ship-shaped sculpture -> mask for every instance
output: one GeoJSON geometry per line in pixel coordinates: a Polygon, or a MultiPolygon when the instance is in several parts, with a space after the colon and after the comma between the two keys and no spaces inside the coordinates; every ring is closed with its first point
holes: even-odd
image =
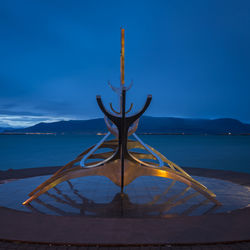
{"type": "Polygon", "coordinates": [[[46,181],[40,185],[29,194],[30,198],[23,202],[23,205],[29,204],[30,202],[62,182],[79,177],[92,176],[105,176],[121,188],[121,194],[125,186],[129,184],[138,177],[143,176],[154,176],[166,178],[181,182],[192,188],[217,205],[221,203],[215,199],[216,195],[199,182],[194,179],[180,167],[174,163],[170,161],[163,155],[150,146],[144,143],[135,133],[137,129],[139,120],[150,104],[152,96],[148,95],[147,99],[143,108],[134,114],[128,115],[134,107],[132,103],[127,111],[126,108],[126,94],[132,85],[125,87],[124,74],[124,29],[121,29],[121,41],[120,70],[121,76],[119,89],[109,84],[112,89],[119,95],[120,101],[120,110],[116,111],[110,103],[110,112],[104,106],[100,95],[96,97],[99,106],[104,115],[104,119],[109,132],[95,145],[89,148],[59,170],[46,181]],[[109,135],[114,135],[115,139],[108,140],[109,135]],[[130,140],[128,137],[134,137],[130,140]]]}

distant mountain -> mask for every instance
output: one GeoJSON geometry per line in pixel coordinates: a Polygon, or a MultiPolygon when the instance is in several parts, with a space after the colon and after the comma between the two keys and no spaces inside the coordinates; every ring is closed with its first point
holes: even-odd
{"type": "Polygon", "coordinates": [[[0,127],[0,133],[2,132],[7,128],[4,128],[0,127]]]}
{"type": "Polygon", "coordinates": [[[16,130],[16,128],[8,127],[0,127],[0,133],[4,132],[5,131],[11,131],[16,130]]]}
{"type": "MultiPolygon", "coordinates": [[[[222,119],[188,119],[182,118],[160,117],[155,117],[143,116],[140,120],[138,129],[136,133],[174,133],[197,134],[225,134],[229,133],[234,134],[250,134],[250,124],[245,124],[237,120],[228,118],[222,119]]],[[[22,129],[18,129],[12,130],[12,132],[21,133],[28,133],[26,132],[35,133],[54,133],[77,134],[92,134],[108,132],[103,118],[98,119],[84,120],[79,120],[63,121],[48,123],[40,123],[30,127],[22,129]]]]}
{"type": "Polygon", "coordinates": [[[98,133],[98,132],[102,133],[106,132],[106,126],[104,120],[105,119],[100,118],[99,119],[83,120],[76,120],[64,121],[54,122],[48,123],[42,122],[30,127],[22,129],[18,129],[11,132],[16,132],[25,133],[27,132],[34,133],[38,132],[43,133],[53,133],[84,134],[89,134],[98,133]]]}
{"type": "Polygon", "coordinates": [[[250,133],[250,124],[245,124],[235,119],[226,118],[216,119],[190,119],[180,118],[158,117],[150,117],[146,116],[142,118],[142,125],[139,130],[140,132],[165,133],[179,133],[202,134],[223,134],[227,133],[238,134],[250,133]]]}

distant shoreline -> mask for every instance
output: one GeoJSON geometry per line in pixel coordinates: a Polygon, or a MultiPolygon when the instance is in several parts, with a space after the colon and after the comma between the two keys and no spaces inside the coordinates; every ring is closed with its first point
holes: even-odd
{"type": "MultiPolygon", "coordinates": [[[[185,118],[163,117],[156,117],[144,116],[140,118],[140,125],[137,131],[138,134],[147,135],[232,135],[250,135],[250,124],[244,123],[238,120],[230,118],[206,119],[193,119],[185,118]]],[[[0,132],[6,134],[19,134],[23,135],[30,134],[39,134],[43,135],[50,134],[56,135],[63,134],[72,134],[91,135],[96,134],[101,135],[108,132],[103,118],[96,118],[98,119],[82,120],[75,120],[51,122],[49,123],[41,122],[29,127],[16,129],[12,128],[0,128],[0,132]]]]}
{"type": "MultiPolygon", "coordinates": [[[[208,133],[170,133],[137,133],[137,135],[180,135],[184,136],[187,135],[205,136],[209,136],[213,135],[222,136],[250,136],[250,133],[238,133],[240,134],[232,133],[216,133],[212,134],[208,133]]],[[[85,133],[87,134],[81,133],[56,133],[50,132],[52,133],[33,132],[26,132],[22,133],[18,132],[2,132],[0,135],[98,135],[98,136],[102,135],[106,135],[106,133],[85,133]]]]}
{"type": "Polygon", "coordinates": [[[4,132],[0,133],[0,135],[56,135],[60,133],[37,133],[27,132],[23,133],[17,132],[18,133],[14,132],[13,133],[11,132],[4,132]]]}

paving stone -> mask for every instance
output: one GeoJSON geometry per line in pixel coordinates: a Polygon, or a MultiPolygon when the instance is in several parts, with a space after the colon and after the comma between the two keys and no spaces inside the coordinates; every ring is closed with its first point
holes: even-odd
{"type": "Polygon", "coordinates": [[[191,250],[192,249],[191,246],[180,246],[180,249],[183,250],[191,250]]]}
{"type": "Polygon", "coordinates": [[[191,246],[191,249],[194,250],[202,250],[202,247],[198,245],[194,245],[196,246],[191,246]]]}
{"type": "Polygon", "coordinates": [[[227,245],[223,245],[222,248],[224,250],[233,250],[235,248],[233,246],[227,245]]]}
{"type": "Polygon", "coordinates": [[[79,250],[79,247],[75,246],[69,246],[69,249],[72,250],[79,250]]]}
{"type": "Polygon", "coordinates": [[[179,246],[172,246],[172,249],[170,250],[181,250],[183,249],[179,246]]]}
{"type": "Polygon", "coordinates": [[[126,249],[126,247],[120,247],[119,250],[129,250],[127,249],[132,250],[141,250],[141,247],[137,246],[139,247],[136,246],[134,247],[130,247],[126,249]]]}
{"type": "Polygon", "coordinates": [[[92,246],[90,247],[82,247],[79,249],[84,250],[97,250],[101,248],[98,246],[92,246]]]}
{"type": "Polygon", "coordinates": [[[167,246],[161,246],[160,250],[171,250],[175,248],[170,245],[165,245],[167,246]]]}
{"type": "Polygon", "coordinates": [[[68,250],[70,248],[67,246],[55,246],[55,249],[60,250],[68,250]]]}

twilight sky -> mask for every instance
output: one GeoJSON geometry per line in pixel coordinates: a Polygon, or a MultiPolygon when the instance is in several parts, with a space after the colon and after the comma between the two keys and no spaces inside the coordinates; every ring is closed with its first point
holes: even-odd
{"type": "Polygon", "coordinates": [[[64,119],[87,119],[102,116],[95,101],[96,94],[101,94],[106,105],[112,101],[116,107],[118,98],[107,85],[108,79],[114,85],[119,86],[120,26],[125,27],[125,80],[128,85],[132,79],[134,84],[128,94],[128,102],[133,101],[135,110],[141,108],[148,93],[153,95],[152,103],[145,115],[195,118],[213,118],[226,117],[235,118],[245,122],[250,122],[249,96],[250,92],[250,1],[246,0],[161,0],[104,1],[86,0],[57,0],[1,0],[0,5],[0,126],[27,126],[42,121],[54,121],[64,119]]]}

